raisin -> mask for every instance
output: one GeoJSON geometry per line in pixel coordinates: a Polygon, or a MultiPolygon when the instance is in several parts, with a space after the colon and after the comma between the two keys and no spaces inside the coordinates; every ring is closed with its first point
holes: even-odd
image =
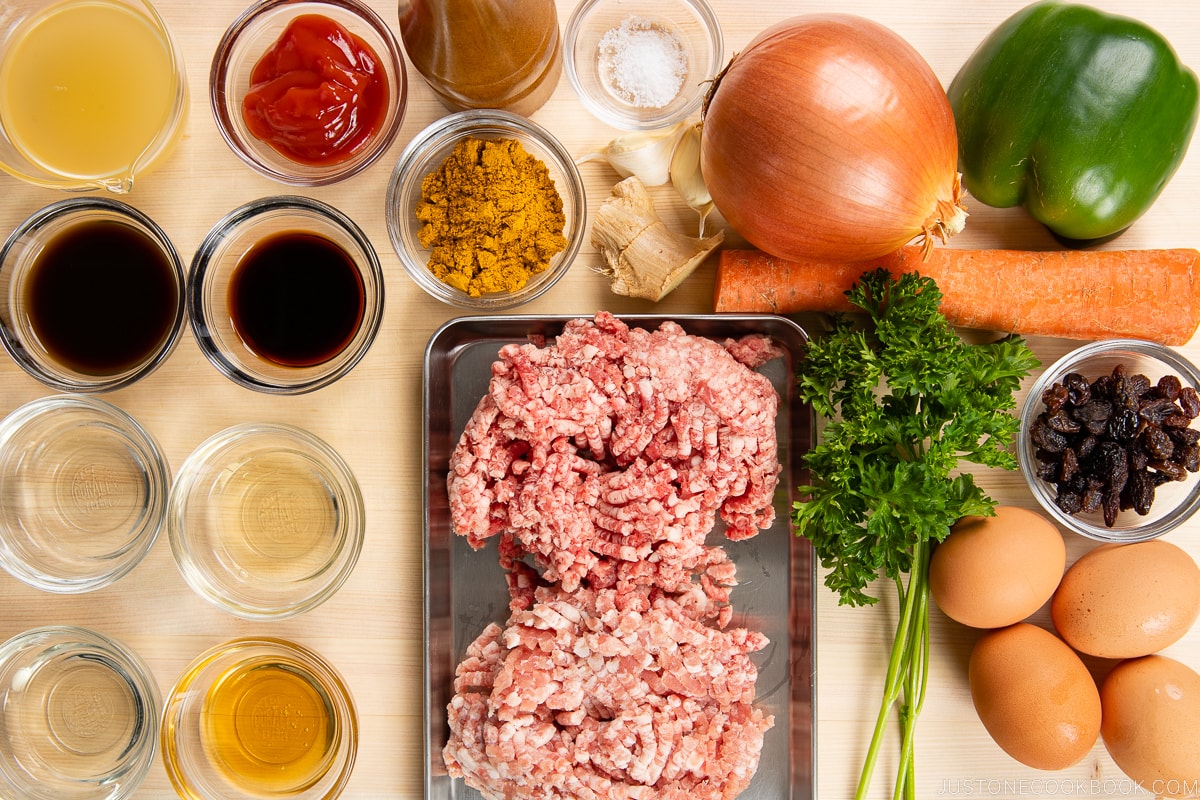
{"type": "Polygon", "coordinates": [[[1182,464],[1186,471],[1194,473],[1200,471],[1200,446],[1194,443],[1184,446],[1179,454],[1179,463],[1182,464]]]}
{"type": "Polygon", "coordinates": [[[1109,420],[1108,429],[1111,437],[1118,440],[1128,440],[1133,438],[1137,435],[1140,425],[1138,415],[1135,410],[1127,407],[1121,409],[1109,420]]]}
{"type": "Polygon", "coordinates": [[[1097,468],[1098,476],[1104,483],[1107,491],[1121,492],[1128,477],[1128,457],[1125,448],[1114,442],[1106,441],[1100,443],[1093,456],[1097,468]]]}
{"type": "Polygon", "coordinates": [[[1103,517],[1107,527],[1111,527],[1115,525],[1120,509],[1120,491],[1106,490],[1103,497],[1102,504],[1103,517]]]}
{"type": "Polygon", "coordinates": [[[1181,389],[1178,400],[1181,409],[1184,415],[1193,420],[1200,415],[1200,396],[1195,388],[1189,386],[1181,389]]]}
{"type": "Polygon", "coordinates": [[[1085,404],[1077,407],[1074,411],[1074,415],[1075,419],[1083,423],[1094,422],[1106,422],[1113,415],[1113,407],[1112,403],[1106,400],[1094,399],[1085,404]]]}
{"type": "Polygon", "coordinates": [[[1101,508],[1103,497],[1103,485],[1098,481],[1089,481],[1082,495],[1082,504],[1080,510],[1084,513],[1093,513],[1097,511],[1101,508]]]}
{"type": "Polygon", "coordinates": [[[1178,408],[1173,400],[1165,398],[1154,398],[1141,403],[1138,410],[1139,415],[1144,419],[1156,425],[1162,424],[1163,420],[1179,413],[1178,408]]]}
{"type": "Polygon", "coordinates": [[[1068,403],[1069,395],[1068,389],[1062,383],[1056,383],[1044,391],[1041,399],[1047,410],[1053,412],[1063,408],[1068,403]]]}
{"type": "Polygon", "coordinates": [[[1143,431],[1140,440],[1146,454],[1151,458],[1158,460],[1169,460],[1173,455],[1175,447],[1174,442],[1169,434],[1161,428],[1155,427],[1149,427],[1143,431]]]}
{"type": "Polygon", "coordinates": [[[1030,436],[1035,445],[1042,449],[1052,453],[1060,453],[1067,447],[1067,436],[1050,428],[1043,420],[1039,420],[1031,429],[1030,436]]]}
{"type": "Polygon", "coordinates": [[[1091,386],[1086,378],[1079,373],[1073,372],[1064,377],[1060,385],[1066,390],[1068,401],[1073,405],[1083,405],[1090,401],[1092,392],[1091,386]]]}
{"type": "Polygon", "coordinates": [[[1178,399],[1182,387],[1182,383],[1178,377],[1174,375],[1163,375],[1156,384],[1159,396],[1173,402],[1178,399]]]}
{"type": "Polygon", "coordinates": [[[1150,461],[1148,467],[1173,480],[1184,480],[1188,472],[1182,464],[1172,461],[1150,461]]]}
{"type": "Polygon", "coordinates": [[[1155,481],[1146,471],[1139,471],[1132,474],[1128,489],[1130,507],[1138,514],[1144,516],[1150,512],[1155,496],[1155,481]]]}
{"type": "Polygon", "coordinates": [[[1074,450],[1068,448],[1063,451],[1061,463],[1059,465],[1060,474],[1059,479],[1066,481],[1071,480],[1075,475],[1079,473],[1079,463],[1074,450]]]}
{"type": "Polygon", "coordinates": [[[1046,423],[1051,429],[1064,434],[1069,434],[1078,432],[1081,428],[1080,424],[1062,409],[1046,414],[1045,419],[1046,423]]]}
{"type": "Polygon", "coordinates": [[[1055,505],[1066,514],[1071,515],[1078,513],[1082,508],[1082,497],[1078,492],[1068,491],[1064,492],[1060,491],[1055,498],[1055,505]]]}

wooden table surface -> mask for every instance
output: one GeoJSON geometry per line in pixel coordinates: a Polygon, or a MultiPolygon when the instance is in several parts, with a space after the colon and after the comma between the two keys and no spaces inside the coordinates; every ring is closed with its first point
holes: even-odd
{"type": "MultiPolygon", "coordinates": [[[[163,536],[138,568],[115,585],[81,597],[43,594],[0,573],[0,639],[43,624],[80,624],[117,636],[146,658],[164,693],[194,655],[237,635],[271,634],[293,638],[322,652],[346,676],[361,713],[360,756],[344,797],[358,800],[422,796],[422,576],[421,371],[425,344],[437,327],[461,313],[426,296],[404,275],[385,234],[384,191],[391,168],[407,140],[445,112],[410,67],[408,108],[401,134],[388,154],[363,174],[333,187],[297,192],[250,172],[222,143],[209,112],[206,83],[211,52],[246,0],[160,0],[160,10],[185,53],[191,96],[186,132],[178,150],[125,198],[160,222],[187,261],[208,228],[235,205],[270,194],[299,193],[319,197],[342,209],[363,227],[380,253],[387,279],[386,313],[374,347],[352,373],[331,387],[299,397],[272,397],[241,389],[216,373],[186,332],[170,361],[143,382],[105,397],[129,411],[157,436],[173,469],[206,437],[239,421],[280,421],[301,425],[328,441],[344,456],[362,484],[368,521],[365,549],[354,573],[336,597],[297,619],[267,623],[244,622],[206,605],[184,585],[163,536]]],[[[919,796],[1151,796],[1124,778],[1100,744],[1078,765],[1055,774],[1031,770],[1010,759],[991,741],[974,713],[964,672],[974,634],[933,611],[933,663],[916,753],[919,796]]],[[[819,586],[817,616],[817,797],[828,800],[852,796],[877,709],[895,609],[885,603],[873,609],[839,608],[832,593],[819,586]]],[[[923,53],[945,85],[984,35],[1024,4],[1021,0],[915,0],[899,3],[882,0],[710,0],[723,26],[727,58],[768,24],[796,13],[839,10],[870,17],[893,28],[923,53]]],[[[593,268],[600,263],[594,248],[587,244],[559,285],[519,313],[710,313],[713,264],[706,265],[658,305],[616,297],[593,268]]],[[[1111,247],[1200,246],[1200,147],[1196,146],[1152,210],[1111,247]]],[[[1187,64],[1200,67],[1200,7],[1192,0],[1096,0],[1094,6],[1139,17],[1167,34],[1187,64]]],[[[952,246],[1054,248],[1055,242],[1019,210],[997,211],[971,202],[972,217],[952,246]]],[[[618,133],[588,116],[563,76],[552,99],[533,117],[558,135],[572,154],[583,155],[618,133]]],[[[0,228],[5,234],[31,212],[63,196],[0,176],[0,228]]],[[[50,392],[0,357],[0,414],[50,392]]],[[[1034,507],[1018,473],[980,474],[979,481],[998,501],[1034,507]]],[[[581,167],[593,208],[618,177],[600,163],[581,167]]],[[[1200,625],[1166,652],[1200,670],[1200,625]]],[[[871,796],[890,797],[896,748],[885,746],[871,796]]],[[[157,762],[136,797],[148,799],[173,796],[164,771],[157,762]]],[[[1200,559],[1200,521],[1191,521],[1168,537],[1200,559]]],[[[665,192],[655,194],[666,219],[681,228],[693,219],[665,192]]],[[[1030,344],[1045,364],[1077,343],[1036,338],[1030,344]]],[[[394,2],[369,1],[398,34],[394,2]]],[[[1067,546],[1072,560],[1090,546],[1072,535],[1067,546]]],[[[1200,338],[1180,349],[1200,361],[1200,338]]],[[[560,23],[564,24],[574,3],[560,0],[560,23]]],[[[735,232],[729,231],[728,245],[741,243],[735,232]]],[[[1034,620],[1049,624],[1044,609],[1034,620]]]]}

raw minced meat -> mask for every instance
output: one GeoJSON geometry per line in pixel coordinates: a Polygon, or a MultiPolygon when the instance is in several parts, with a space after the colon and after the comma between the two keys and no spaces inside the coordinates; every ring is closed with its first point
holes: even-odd
{"type": "Polygon", "coordinates": [[[477,548],[499,532],[511,533],[517,546],[532,557],[548,580],[560,582],[569,592],[584,582],[604,586],[625,578],[662,587],[678,584],[702,556],[703,543],[719,514],[732,541],[752,536],[774,520],[773,496],[780,471],[775,428],[779,397],[768,379],[752,369],[775,354],[768,338],[757,336],[722,343],[686,333],[676,322],[664,322],[655,332],[630,326],[603,311],[591,319],[571,320],[551,344],[510,344],[501,349],[488,387],[451,455],[448,488],[453,529],[477,548]]]}
{"type": "Polygon", "coordinates": [[[514,610],[506,626],[491,625],[474,641],[457,670],[448,714],[451,736],[442,753],[449,773],[479,790],[488,800],[732,800],[747,786],[756,771],[763,740],[774,719],[753,703],[757,670],[748,655],[767,644],[763,635],[741,628],[721,630],[705,624],[689,611],[695,605],[647,586],[597,590],[584,587],[569,593],[560,585],[540,585],[527,608],[514,610]]]}

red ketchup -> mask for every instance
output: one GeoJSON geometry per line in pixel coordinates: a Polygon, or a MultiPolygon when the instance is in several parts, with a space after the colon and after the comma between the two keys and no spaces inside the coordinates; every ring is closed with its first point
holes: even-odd
{"type": "Polygon", "coordinates": [[[387,79],[376,53],[368,44],[333,20],[315,13],[295,17],[270,49],[257,62],[251,74],[251,87],[243,103],[243,117],[252,134],[290,159],[312,166],[336,164],[353,157],[381,127],[386,113],[387,79]]]}

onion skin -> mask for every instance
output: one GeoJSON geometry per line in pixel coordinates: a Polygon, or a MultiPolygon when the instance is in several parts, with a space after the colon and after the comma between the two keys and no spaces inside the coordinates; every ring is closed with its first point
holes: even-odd
{"type": "Polygon", "coordinates": [[[871,20],[847,14],[811,14],[784,20],[759,33],[713,82],[704,106],[701,169],[715,205],[730,225],[752,245],[780,259],[866,260],[885,255],[920,237],[926,250],[960,230],[965,220],[957,162],[957,136],[952,110],[943,87],[923,57],[895,32],[871,20]]]}

